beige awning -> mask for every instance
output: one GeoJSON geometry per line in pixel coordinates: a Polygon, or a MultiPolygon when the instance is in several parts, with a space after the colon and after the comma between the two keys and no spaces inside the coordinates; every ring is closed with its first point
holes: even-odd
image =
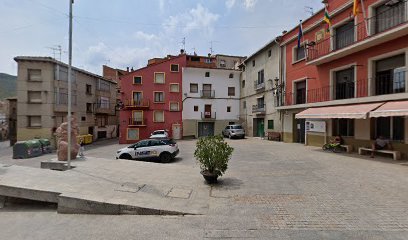
{"type": "Polygon", "coordinates": [[[401,116],[408,116],[408,100],[404,101],[387,102],[383,105],[374,111],[370,112],[369,116],[374,118],[379,117],[401,116]]]}
{"type": "Polygon", "coordinates": [[[310,119],[333,119],[338,118],[361,119],[365,119],[368,117],[368,113],[377,108],[381,106],[383,102],[379,103],[361,104],[334,106],[311,108],[305,110],[295,115],[295,118],[310,119]]]}

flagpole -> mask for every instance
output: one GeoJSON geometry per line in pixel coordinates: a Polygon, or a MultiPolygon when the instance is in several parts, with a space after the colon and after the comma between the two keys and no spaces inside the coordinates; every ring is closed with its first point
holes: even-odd
{"type": "Polygon", "coordinates": [[[367,37],[369,36],[369,32],[367,19],[366,14],[365,8],[363,0],[361,0],[361,6],[364,19],[366,30],[367,37]]]}

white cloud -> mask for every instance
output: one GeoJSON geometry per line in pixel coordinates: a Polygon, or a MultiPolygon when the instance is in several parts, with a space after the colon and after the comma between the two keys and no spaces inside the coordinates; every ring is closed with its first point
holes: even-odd
{"type": "Polygon", "coordinates": [[[148,34],[141,31],[137,31],[137,32],[133,34],[134,37],[139,40],[148,41],[157,41],[159,40],[158,36],[157,36],[154,34],[148,34]]]}
{"type": "Polygon", "coordinates": [[[244,7],[247,9],[251,9],[256,5],[257,1],[258,0],[244,0],[244,7]]]}
{"type": "Polygon", "coordinates": [[[165,22],[164,27],[167,32],[174,32],[177,27],[181,25],[183,33],[188,33],[194,30],[198,30],[203,31],[207,34],[211,35],[214,29],[213,25],[218,19],[220,15],[210,12],[209,9],[205,8],[199,3],[195,8],[190,9],[187,13],[184,13],[180,15],[174,16],[170,16],[165,22]]]}
{"type": "Polygon", "coordinates": [[[226,0],[226,2],[225,3],[227,8],[230,9],[235,5],[236,0],[226,0]]]}

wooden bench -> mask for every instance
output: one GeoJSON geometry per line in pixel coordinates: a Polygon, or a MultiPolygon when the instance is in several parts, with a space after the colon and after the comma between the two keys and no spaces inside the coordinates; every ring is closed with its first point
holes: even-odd
{"type": "MultiPolygon", "coordinates": [[[[401,153],[399,151],[387,150],[374,150],[374,152],[377,152],[387,154],[392,154],[394,160],[400,160],[401,158],[401,153]]],[[[363,152],[372,152],[373,150],[371,148],[361,147],[358,149],[358,153],[361,155],[363,155],[363,152]]]]}
{"type": "Polygon", "coordinates": [[[266,136],[268,140],[279,141],[281,140],[281,134],[278,132],[267,132],[266,136]]]}
{"type": "Polygon", "coordinates": [[[347,153],[351,153],[353,150],[353,146],[351,145],[340,145],[340,147],[345,148],[347,153]]]}

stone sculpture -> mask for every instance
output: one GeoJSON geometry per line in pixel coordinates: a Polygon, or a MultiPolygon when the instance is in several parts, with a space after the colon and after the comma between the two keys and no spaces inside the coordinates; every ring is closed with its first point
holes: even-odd
{"type": "MultiPolygon", "coordinates": [[[[68,122],[64,122],[58,127],[56,131],[57,145],[57,155],[58,161],[67,161],[68,159],[68,122]]],[[[71,160],[76,159],[80,146],[77,142],[77,137],[79,132],[79,128],[75,117],[71,117],[71,160]]]]}

